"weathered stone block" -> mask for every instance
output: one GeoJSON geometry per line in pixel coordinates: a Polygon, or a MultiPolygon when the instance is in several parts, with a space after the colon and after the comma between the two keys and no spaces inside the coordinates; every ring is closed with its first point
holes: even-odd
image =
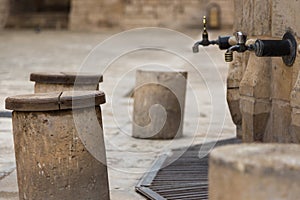
{"type": "MultiPolygon", "coordinates": [[[[292,67],[293,68],[292,71],[293,69],[292,76],[292,86],[294,87],[297,82],[299,77],[297,76],[299,76],[300,66],[300,58],[299,60],[296,56],[296,59],[292,67]]],[[[299,43],[300,41],[297,41],[299,45],[299,43]]],[[[293,91],[293,88],[292,89],[293,91]]]]}
{"type": "Polygon", "coordinates": [[[240,110],[240,99],[239,90],[237,89],[227,89],[227,101],[232,119],[234,123],[237,127],[237,131],[236,133],[238,138],[242,138],[241,132],[242,120],[242,116],[240,110]]]}
{"type": "Polygon", "coordinates": [[[254,97],[259,98],[269,98],[270,96],[270,91],[271,73],[270,75],[271,69],[271,59],[269,58],[259,58],[254,55],[255,54],[250,54],[250,55],[247,67],[242,80],[240,84],[240,94],[246,96],[254,97]]]}
{"type": "MultiPolygon", "coordinates": [[[[294,25],[293,23],[291,27],[292,29],[296,34],[299,39],[300,35],[300,17],[299,19],[298,14],[300,7],[300,1],[295,0],[297,1],[293,2],[296,4],[294,4],[295,14],[296,14],[294,20],[295,18],[295,22],[294,25]]],[[[299,40],[298,43],[299,45],[299,40]]]]}
{"type": "Polygon", "coordinates": [[[242,136],[243,134],[242,138],[244,142],[258,142],[256,141],[262,142],[263,140],[264,135],[267,123],[269,117],[269,113],[252,114],[244,113],[242,116],[242,132],[243,130],[242,136]]]}
{"type": "Polygon", "coordinates": [[[271,97],[274,99],[278,99],[288,101],[290,100],[290,95],[292,87],[292,74],[293,70],[292,67],[289,67],[284,64],[281,58],[272,58],[272,84],[271,82],[272,92],[271,97]]]}
{"type": "Polygon", "coordinates": [[[10,4],[9,0],[1,0],[0,3],[1,10],[0,15],[0,30],[4,27],[7,21],[7,19],[9,15],[10,6],[9,2],[10,4]]]}
{"type": "Polygon", "coordinates": [[[298,77],[292,89],[290,97],[290,102],[292,107],[295,108],[300,108],[300,74],[299,72],[298,77]]]}
{"type": "Polygon", "coordinates": [[[272,36],[282,38],[282,37],[288,28],[289,29],[293,28],[296,24],[297,13],[299,10],[299,4],[296,4],[297,0],[281,1],[283,0],[273,0],[272,3],[272,23],[271,27],[272,31],[272,36]]]}
{"type": "Polygon", "coordinates": [[[256,99],[252,97],[249,97],[241,96],[240,101],[240,108],[242,115],[242,119],[243,141],[245,142],[262,141],[264,136],[264,134],[269,117],[271,104],[270,106],[270,101],[266,99],[265,100],[261,99],[256,99]]]}
{"type": "MultiPolygon", "coordinates": [[[[252,141],[263,136],[263,142],[299,142],[297,131],[299,130],[297,125],[299,118],[295,110],[300,109],[300,82],[299,78],[300,62],[298,55],[293,66],[289,67],[285,65],[280,57],[275,58],[259,58],[248,52],[242,54],[241,58],[243,68],[242,79],[239,85],[237,73],[230,68],[227,81],[229,88],[239,87],[240,95],[240,108],[243,120],[242,123],[243,134],[246,141],[252,141]],[[257,102],[265,101],[266,107],[257,105],[257,102]],[[249,60],[246,58],[250,55],[249,60]],[[294,110],[292,114],[292,107],[294,110]]],[[[264,1],[254,0],[244,0],[242,1],[235,1],[235,7],[236,13],[234,29],[245,31],[249,36],[254,35],[261,39],[273,40],[280,39],[288,29],[299,36],[300,30],[300,18],[296,16],[300,6],[300,2],[296,0],[283,1],[279,0],[268,0],[264,1]],[[242,11],[242,15],[238,14],[242,11]]],[[[237,63],[232,63],[230,67],[235,65],[237,63]]]]}
{"type": "Polygon", "coordinates": [[[266,142],[277,142],[284,143],[295,142],[293,136],[292,138],[289,132],[289,127],[291,123],[291,112],[292,110],[290,105],[288,101],[277,100],[273,99],[272,102],[272,106],[271,110],[270,117],[264,137],[263,141],[266,142]]]}
{"type": "Polygon", "coordinates": [[[254,15],[254,0],[242,0],[243,11],[242,20],[242,27],[241,31],[247,33],[248,36],[252,36],[254,31],[254,25],[255,27],[254,20],[255,16],[254,15]]]}
{"type": "Polygon", "coordinates": [[[240,16],[243,16],[243,1],[239,0],[234,0],[234,17],[233,30],[234,32],[239,31],[241,31],[243,27],[243,18],[240,16]]]}
{"type": "MultiPolygon", "coordinates": [[[[299,126],[300,128],[300,109],[298,108],[292,108],[291,123],[292,125],[299,126]]],[[[299,133],[300,135],[300,132],[299,133]]]]}
{"type": "Polygon", "coordinates": [[[242,119],[240,109],[240,97],[239,90],[237,89],[227,89],[227,101],[232,118],[233,122],[237,125],[241,125],[242,119]]]}
{"type": "Polygon", "coordinates": [[[242,53],[242,60],[243,74],[244,74],[247,68],[250,55],[250,52],[248,51],[244,53],[242,53]]]}
{"type": "Polygon", "coordinates": [[[269,99],[257,99],[252,97],[242,96],[240,98],[240,108],[242,112],[242,113],[257,114],[266,113],[270,112],[271,107],[270,105],[271,103],[269,99]]]}
{"type": "Polygon", "coordinates": [[[242,55],[243,54],[234,54],[234,58],[233,62],[230,63],[229,66],[227,78],[227,88],[239,88],[239,86],[243,76],[242,55]]]}
{"type": "Polygon", "coordinates": [[[271,11],[272,0],[262,0],[264,1],[259,0],[255,0],[254,3],[254,11],[253,9],[254,15],[254,31],[253,35],[258,36],[262,35],[265,36],[270,36],[271,34],[271,28],[270,30],[272,18],[271,11]]]}
{"type": "Polygon", "coordinates": [[[239,145],[228,145],[214,149],[210,154],[209,165],[209,200],[253,200],[280,199],[291,200],[300,199],[300,181],[300,154],[299,156],[300,149],[299,145],[291,144],[243,144],[239,145]]]}
{"type": "Polygon", "coordinates": [[[243,134],[242,125],[236,125],[236,134],[237,138],[242,140],[243,138],[243,134]]]}
{"type": "Polygon", "coordinates": [[[291,118],[291,125],[289,131],[290,129],[290,134],[293,139],[293,142],[298,143],[300,143],[300,109],[298,108],[294,108],[292,109],[291,118]]]}

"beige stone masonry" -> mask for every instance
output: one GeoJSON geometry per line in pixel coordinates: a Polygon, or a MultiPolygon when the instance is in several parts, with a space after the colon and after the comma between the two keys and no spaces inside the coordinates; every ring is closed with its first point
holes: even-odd
{"type": "Polygon", "coordinates": [[[236,132],[238,138],[242,138],[242,117],[240,110],[240,98],[239,89],[237,88],[233,89],[227,89],[227,101],[231,115],[233,121],[237,128],[236,132]]]}
{"type": "Polygon", "coordinates": [[[235,16],[241,18],[242,18],[241,23],[241,27],[237,27],[241,30],[240,31],[247,33],[249,35],[253,35],[254,29],[254,12],[253,14],[254,6],[254,0],[243,0],[239,2],[239,5],[243,5],[243,8],[237,8],[236,6],[236,9],[242,9],[243,11],[243,15],[239,16],[235,16]]]}
{"type": "Polygon", "coordinates": [[[296,17],[299,11],[300,6],[299,2],[296,1],[298,0],[290,0],[286,1],[278,0],[272,0],[272,23],[271,28],[272,32],[272,36],[281,38],[287,29],[294,29],[294,31],[300,31],[300,29],[297,28],[300,27],[300,25],[296,25],[296,17]]]}
{"type": "Polygon", "coordinates": [[[271,95],[272,99],[278,99],[283,100],[289,102],[292,88],[292,79],[293,67],[289,67],[287,66],[283,63],[281,58],[272,58],[272,71],[270,75],[272,75],[272,85],[271,83],[272,89],[272,93],[271,95]]]}
{"type": "Polygon", "coordinates": [[[207,15],[206,11],[207,7],[213,3],[217,3],[221,9],[221,23],[222,27],[231,27],[233,23],[233,0],[187,0],[183,1],[165,0],[130,0],[126,1],[120,0],[104,0],[100,1],[94,0],[72,0],[69,26],[71,30],[98,30],[102,28],[119,27],[126,29],[149,26],[155,26],[171,28],[180,28],[201,27],[203,15],[207,15]]]}
{"type": "Polygon", "coordinates": [[[4,27],[7,21],[7,20],[9,13],[10,7],[9,2],[10,4],[9,0],[0,0],[0,30],[4,27]]]}
{"type": "MultiPolygon", "coordinates": [[[[292,137],[294,142],[300,143],[300,73],[297,73],[297,78],[294,85],[292,89],[291,96],[290,95],[291,100],[290,103],[292,108],[291,117],[290,131],[291,137],[292,137]]],[[[295,72],[294,74],[296,74],[295,72]]]]}
{"type": "Polygon", "coordinates": [[[242,96],[240,100],[240,108],[242,115],[242,129],[243,141],[247,142],[262,141],[263,141],[264,132],[267,124],[270,113],[270,101],[263,99],[257,99],[253,97],[250,97],[242,96]]]}
{"type": "MultiPolygon", "coordinates": [[[[295,62],[291,67],[284,65],[281,57],[265,58],[258,58],[252,53],[244,53],[240,56],[243,67],[242,78],[239,82],[239,76],[234,72],[240,68],[234,63],[230,65],[228,76],[228,80],[227,99],[231,114],[235,122],[238,115],[238,111],[235,107],[240,97],[239,104],[242,121],[243,140],[247,142],[256,141],[266,142],[299,143],[299,118],[300,100],[299,72],[300,68],[299,53],[298,50],[295,62]],[[239,88],[239,94],[232,91],[232,87],[239,88]],[[246,58],[250,55],[249,60],[246,58]]],[[[268,0],[264,1],[256,0],[235,0],[235,16],[234,31],[244,31],[250,39],[281,40],[285,32],[288,31],[293,32],[299,44],[300,20],[297,14],[300,8],[300,2],[296,0],[289,0],[285,1],[277,0],[268,0]]],[[[240,58],[235,56],[235,62],[239,62],[240,58]]]]}
{"type": "Polygon", "coordinates": [[[300,143],[300,109],[298,108],[292,108],[291,121],[290,129],[288,130],[290,130],[290,134],[293,140],[293,142],[300,143]]]}
{"type": "Polygon", "coordinates": [[[211,152],[209,162],[209,200],[253,200],[280,199],[291,200],[300,199],[300,181],[300,149],[299,145],[291,144],[243,144],[239,145],[229,145],[217,148],[211,152]]]}
{"type": "Polygon", "coordinates": [[[242,129],[241,124],[242,126],[242,118],[239,105],[240,103],[239,85],[243,75],[243,69],[242,54],[234,54],[234,60],[229,66],[227,80],[227,101],[232,118],[233,121],[237,127],[236,133],[238,138],[242,138],[242,134],[241,133],[242,129]]]}
{"type": "Polygon", "coordinates": [[[295,108],[300,108],[300,73],[298,73],[298,76],[296,81],[292,89],[290,97],[290,102],[292,107],[295,108]]]}
{"type": "Polygon", "coordinates": [[[270,73],[271,58],[258,58],[251,52],[249,59],[243,78],[240,83],[240,108],[242,115],[242,124],[243,140],[247,142],[258,141],[262,141],[264,133],[268,119],[270,110],[270,84],[271,80],[270,73]]]}
{"type": "Polygon", "coordinates": [[[240,82],[242,79],[244,71],[243,68],[243,55],[241,54],[234,54],[234,58],[233,62],[230,63],[229,66],[227,78],[227,88],[231,89],[238,88],[239,88],[240,82]]]}
{"type": "Polygon", "coordinates": [[[270,36],[271,34],[271,28],[270,30],[272,20],[271,15],[272,15],[271,11],[271,7],[272,3],[271,0],[255,0],[254,3],[254,11],[253,9],[254,15],[254,28],[253,35],[258,36],[270,36]]]}
{"type": "Polygon", "coordinates": [[[272,102],[272,106],[270,114],[270,116],[266,130],[263,141],[266,142],[278,142],[285,143],[296,142],[289,132],[289,128],[291,121],[291,113],[292,109],[289,103],[285,101],[273,99],[272,102]]]}
{"type": "Polygon", "coordinates": [[[271,78],[270,73],[271,69],[271,59],[269,58],[260,58],[256,57],[253,53],[251,53],[249,59],[247,67],[245,72],[243,78],[240,83],[240,94],[244,96],[252,96],[256,98],[265,99],[266,99],[270,97],[271,78]]]}

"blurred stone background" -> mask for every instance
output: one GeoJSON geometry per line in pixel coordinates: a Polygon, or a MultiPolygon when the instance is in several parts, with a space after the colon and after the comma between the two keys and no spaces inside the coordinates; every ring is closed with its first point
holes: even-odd
{"type": "Polygon", "coordinates": [[[209,15],[210,9],[215,5],[220,11],[220,26],[225,27],[230,27],[233,23],[233,0],[29,0],[25,1],[21,0],[0,0],[0,24],[2,27],[19,28],[32,28],[32,27],[64,29],[87,31],[103,29],[104,28],[116,28],[129,29],[134,27],[149,26],[157,26],[178,29],[195,27],[199,27],[203,15],[209,15]]]}

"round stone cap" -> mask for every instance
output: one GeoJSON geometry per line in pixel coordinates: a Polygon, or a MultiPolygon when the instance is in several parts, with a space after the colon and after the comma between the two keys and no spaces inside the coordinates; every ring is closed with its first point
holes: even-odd
{"type": "Polygon", "coordinates": [[[103,75],[99,74],[80,73],[72,72],[61,72],[53,73],[45,72],[42,72],[38,73],[31,73],[30,76],[30,81],[37,82],[37,83],[60,84],[74,84],[75,82],[79,84],[96,84],[100,82],[103,82],[103,75]]]}
{"type": "Polygon", "coordinates": [[[50,111],[59,110],[76,109],[96,106],[105,103],[105,96],[104,92],[100,91],[65,91],[63,92],[43,93],[23,95],[14,96],[6,98],[5,102],[5,106],[7,110],[22,111],[50,111]]]}
{"type": "Polygon", "coordinates": [[[228,167],[237,171],[244,173],[268,174],[285,175],[292,175],[296,174],[298,178],[300,175],[300,145],[296,144],[277,144],[248,144],[228,145],[214,149],[210,154],[210,162],[220,166],[228,167]]]}

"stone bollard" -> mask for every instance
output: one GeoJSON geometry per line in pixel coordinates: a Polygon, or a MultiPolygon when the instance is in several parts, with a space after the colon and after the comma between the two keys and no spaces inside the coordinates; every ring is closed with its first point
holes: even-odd
{"type": "Polygon", "coordinates": [[[70,91],[74,89],[74,84],[76,84],[75,90],[98,90],[99,88],[99,82],[103,82],[103,77],[104,76],[95,74],[81,73],[77,74],[76,72],[60,72],[56,73],[32,73],[30,76],[30,81],[36,82],[35,83],[34,93],[43,93],[59,91],[70,91]]]}
{"type": "Polygon", "coordinates": [[[230,145],[217,148],[211,152],[209,163],[209,200],[265,200],[278,199],[291,200],[300,199],[300,146],[295,144],[242,144],[240,145],[230,145]]]}
{"type": "Polygon", "coordinates": [[[6,109],[13,110],[12,119],[18,182],[19,194],[19,199],[51,199],[55,200],[60,199],[70,200],[77,199],[90,199],[109,200],[109,194],[108,177],[107,173],[105,149],[103,135],[101,109],[99,105],[105,103],[105,96],[103,92],[97,91],[78,91],[74,92],[68,91],[67,92],[43,93],[10,97],[6,98],[6,109]],[[92,156],[91,149],[94,153],[92,156]]]}
{"type": "Polygon", "coordinates": [[[184,111],[186,90],[186,86],[187,72],[183,71],[165,71],[146,69],[142,69],[136,71],[136,88],[134,94],[133,128],[132,136],[137,138],[160,139],[170,139],[182,136],[184,111]]]}

